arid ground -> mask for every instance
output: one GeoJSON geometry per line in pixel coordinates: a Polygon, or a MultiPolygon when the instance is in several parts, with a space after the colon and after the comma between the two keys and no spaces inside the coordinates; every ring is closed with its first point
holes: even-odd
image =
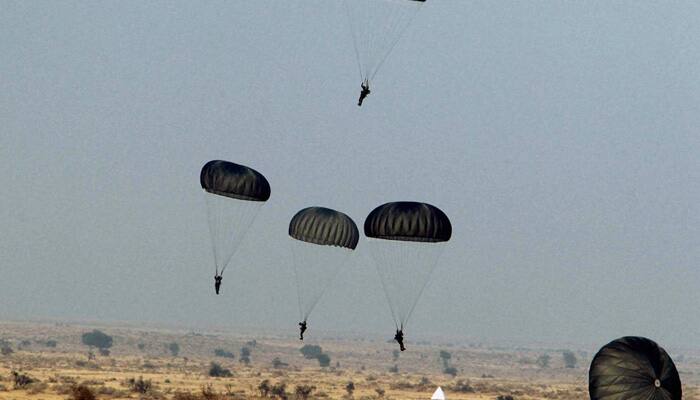
{"type": "MultiPolygon", "coordinates": [[[[398,355],[395,343],[365,340],[311,338],[304,344],[320,346],[323,356],[318,357],[319,348],[305,357],[300,350],[302,343],[292,338],[228,334],[224,332],[188,332],[174,330],[58,323],[0,323],[0,400],[48,400],[63,399],[90,400],[92,395],[99,399],[128,399],[221,400],[270,398],[305,399],[428,399],[437,386],[442,386],[448,399],[520,399],[587,399],[587,369],[594,352],[590,350],[545,348],[541,346],[512,348],[479,344],[429,343],[408,343],[409,350],[398,355]],[[99,329],[114,339],[107,351],[82,344],[82,334],[99,329]],[[575,360],[575,367],[565,366],[563,351],[570,351],[575,360]],[[328,366],[319,366],[323,360],[328,366]]],[[[684,386],[684,399],[700,399],[700,353],[689,351],[671,352],[679,369],[684,386]]]]}

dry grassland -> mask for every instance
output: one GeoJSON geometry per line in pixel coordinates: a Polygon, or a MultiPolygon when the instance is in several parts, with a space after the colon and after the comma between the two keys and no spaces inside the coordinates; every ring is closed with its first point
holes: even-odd
{"type": "MultiPolygon", "coordinates": [[[[500,399],[531,400],[536,399],[587,400],[587,369],[592,353],[577,351],[578,367],[564,368],[560,350],[502,349],[473,345],[469,346],[414,344],[394,361],[394,344],[367,341],[335,340],[310,341],[306,344],[319,344],[332,360],[329,367],[321,368],[317,360],[304,358],[300,352],[301,342],[286,338],[262,337],[240,337],[224,334],[203,334],[106,326],[97,328],[113,337],[114,343],[107,357],[93,349],[96,359],[88,359],[88,347],[81,343],[81,335],[96,327],[82,325],[23,323],[0,323],[0,340],[14,352],[0,356],[0,400],[88,400],[91,392],[99,399],[188,400],[225,400],[275,398],[304,399],[303,395],[296,395],[297,387],[313,386],[309,399],[428,399],[438,385],[442,386],[450,400],[493,400],[500,399]],[[458,372],[455,377],[443,373],[444,366],[439,356],[440,349],[450,353],[449,365],[458,372]],[[210,377],[209,370],[213,361],[231,372],[231,377],[210,377]],[[24,387],[15,387],[13,370],[36,381],[24,387]],[[261,383],[266,381],[269,387],[278,387],[278,397],[261,397],[261,383]],[[536,359],[544,353],[552,357],[548,368],[537,366],[536,359]],[[248,347],[251,353],[249,366],[239,361],[242,347],[248,347]],[[218,357],[213,353],[217,348],[234,354],[235,358],[218,357]],[[178,343],[180,353],[175,357],[167,347],[171,343],[178,343]],[[346,387],[351,381],[355,388],[351,396],[346,387]],[[82,386],[90,389],[86,392],[75,389],[82,386]],[[279,360],[277,367],[273,366],[275,358],[279,360]],[[285,384],[284,395],[279,389],[285,384]],[[389,372],[396,366],[399,372],[389,372]]],[[[685,399],[699,399],[700,355],[684,354],[678,364],[684,384],[685,399]]]]}

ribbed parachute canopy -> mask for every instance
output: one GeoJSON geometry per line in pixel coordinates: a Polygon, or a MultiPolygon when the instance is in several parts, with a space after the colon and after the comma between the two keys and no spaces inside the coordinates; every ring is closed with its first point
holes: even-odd
{"type": "Polygon", "coordinates": [[[682,396],[681,383],[678,372],[672,360],[665,350],[653,341],[643,337],[636,337],[628,336],[613,341],[602,347],[592,361],[589,372],[589,392],[591,400],[681,400],[682,396]]]}
{"type": "Polygon", "coordinates": [[[451,238],[452,228],[449,218],[440,209],[427,203],[411,202],[402,201],[384,204],[374,209],[365,220],[364,230],[367,237],[380,239],[425,242],[442,242],[447,241],[451,238]]]}
{"type": "Polygon", "coordinates": [[[267,201],[271,193],[270,185],[265,177],[254,169],[227,161],[219,160],[213,160],[206,163],[202,168],[200,175],[200,183],[202,188],[210,193],[242,200],[257,201],[267,201]]]}
{"type": "Polygon", "coordinates": [[[369,238],[368,244],[384,289],[397,329],[404,329],[437,264],[439,258],[447,241],[451,238],[452,226],[446,214],[436,207],[426,203],[402,201],[387,203],[376,208],[367,216],[364,226],[365,235],[369,238]]]}
{"type": "Polygon", "coordinates": [[[299,211],[291,220],[289,226],[289,235],[293,238],[302,241],[321,245],[336,246],[351,249],[355,249],[359,239],[359,232],[357,227],[353,220],[345,214],[328,208],[320,207],[309,207],[299,211]]]}
{"type": "Polygon", "coordinates": [[[204,192],[207,208],[208,222],[211,234],[215,263],[215,275],[223,273],[255,218],[261,207],[269,198],[271,192],[269,183],[264,176],[252,168],[227,161],[213,160],[206,163],[202,168],[200,174],[200,183],[204,192]]]}
{"type": "Polygon", "coordinates": [[[332,283],[337,273],[348,261],[358,243],[359,233],[357,226],[351,218],[342,212],[322,207],[309,207],[301,210],[294,215],[289,224],[289,236],[293,239],[291,243],[293,258],[293,266],[296,279],[300,319],[306,322],[315,306],[332,283]]]}

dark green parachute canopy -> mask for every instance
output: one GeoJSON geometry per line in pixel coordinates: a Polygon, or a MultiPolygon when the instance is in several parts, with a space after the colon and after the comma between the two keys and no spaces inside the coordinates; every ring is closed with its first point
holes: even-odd
{"type": "Polygon", "coordinates": [[[591,400],[681,400],[682,396],[681,383],[678,372],[672,360],[665,350],[649,339],[629,336],[612,341],[600,349],[592,361],[589,373],[589,392],[591,400]]]}
{"type": "Polygon", "coordinates": [[[380,206],[374,209],[365,220],[364,229],[366,237],[382,239],[421,242],[445,242],[451,238],[452,228],[450,221],[446,214],[436,207],[426,203],[412,202],[391,202],[380,206]]]}
{"type": "Polygon", "coordinates": [[[308,207],[298,212],[291,220],[289,226],[289,235],[293,238],[302,241],[322,245],[336,246],[351,249],[355,249],[359,239],[359,232],[357,226],[351,218],[345,214],[334,210],[322,207],[308,207]]]}
{"type": "Polygon", "coordinates": [[[257,201],[267,201],[271,193],[270,185],[265,177],[254,169],[241,165],[226,161],[218,160],[213,160],[206,163],[202,168],[200,175],[201,188],[210,193],[242,200],[257,201]]]}

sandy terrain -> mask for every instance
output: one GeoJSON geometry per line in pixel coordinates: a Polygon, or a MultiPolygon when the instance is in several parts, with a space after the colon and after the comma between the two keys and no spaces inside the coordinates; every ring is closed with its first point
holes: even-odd
{"type": "MultiPolygon", "coordinates": [[[[91,389],[98,399],[127,399],[224,400],[261,398],[259,387],[266,379],[270,387],[284,383],[288,399],[304,398],[295,396],[296,388],[303,385],[314,386],[309,399],[428,399],[438,385],[442,386],[449,399],[506,399],[510,396],[517,400],[544,399],[587,399],[587,369],[592,352],[572,350],[578,359],[577,368],[565,368],[561,350],[529,348],[514,349],[467,345],[409,344],[410,349],[394,360],[394,344],[359,340],[310,340],[305,344],[321,346],[330,359],[330,366],[321,368],[317,359],[306,359],[300,352],[301,343],[291,338],[245,337],[223,333],[209,334],[109,326],[96,326],[56,323],[0,323],[0,344],[12,349],[12,353],[0,355],[0,400],[47,400],[75,398],[74,388],[81,384],[91,389]],[[88,359],[89,348],[81,343],[81,335],[97,328],[114,338],[109,355],[102,355],[94,348],[95,359],[88,359]],[[232,377],[210,377],[209,372],[212,361],[231,371],[232,377]],[[38,381],[21,388],[15,388],[13,370],[38,381]],[[448,366],[455,368],[455,377],[443,373],[444,362],[440,357],[440,350],[449,352],[448,366]],[[243,346],[251,350],[249,366],[240,361],[243,346]],[[214,356],[216,348],[233,353],[234,359],[214,356]],[[535,361],[544,354],[550,355],[549,367],[543,367],[535,361]],[[139,387],[133,381],[141,378],[151,384],[150,388],[139,387]],[[177,343],[180,348],[176,357],[168,348],[169,343],[177,343]],[[349,382],[353,383],[355,390],[349,396],[347,388],[349,382]]],[[[684,399],[700,399],[700,354],[685,354],[674,356],[684,383],[684,399]]]]}

